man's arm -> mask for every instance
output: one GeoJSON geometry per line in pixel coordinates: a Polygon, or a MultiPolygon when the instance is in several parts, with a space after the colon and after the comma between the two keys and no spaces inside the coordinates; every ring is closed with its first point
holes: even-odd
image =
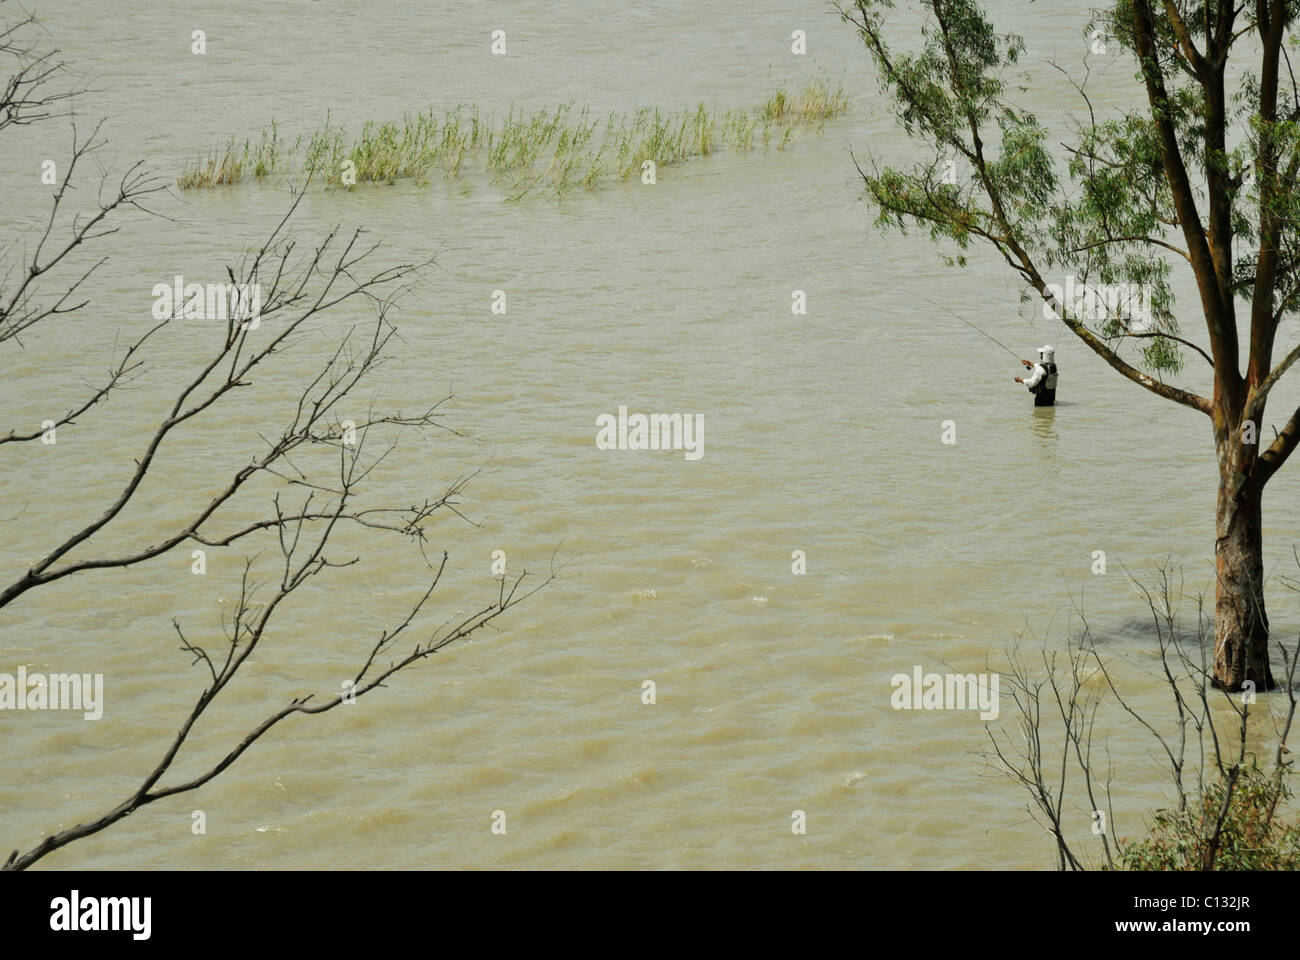
{"type": "Polygon", "coordinates": [[[1040,364],[1035,364],[1033,370],[1033,374],[1028,380],[1020,380],[1026,387],[1031,389],[1039,384],[1044,378],[1047,372],[1044,366],[1040,364]]]}

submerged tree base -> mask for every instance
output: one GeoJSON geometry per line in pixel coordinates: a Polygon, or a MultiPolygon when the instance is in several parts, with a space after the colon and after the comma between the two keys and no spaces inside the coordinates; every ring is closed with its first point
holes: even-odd
{"type": "Polygon", "coordinates": [[[422,179],[439,169],[449,180],[459,176],[466,159],[482,159],[482,169],[497,182],[506,183],[512,200],[541,187],[560,196],[577,186],[589,190],[606,181],[623,181],[642,173],[647,160],[661,166],[721,151],[748,152],[761,147],[782,149],[804,130],[820,131],[826,120],[849,111],[849,100],[843,90],[815,80],[794,96],[779,89],[758,111],[730,110],[721,114],[703,105],[670,115],[653,108],[593,119],[588,107],[576,112],[569,105],[528,113],[511,109],[501,123],[480,115],[477,106],[460,106],[437,115],[434,110],[403,118],[401,124],[366,122],[359,137],[348,144],[343,130],[328,121],[306,141],[300,137],[290,146],[281,139],[276,122],[255,141],[247,139],[240,145],[232,135],[224,148],[190,162],[176,182],[183,189],[208,188],[302,171],[332,187],[350,187],[365,181],[391,183],[399,179],[422,179]]]}

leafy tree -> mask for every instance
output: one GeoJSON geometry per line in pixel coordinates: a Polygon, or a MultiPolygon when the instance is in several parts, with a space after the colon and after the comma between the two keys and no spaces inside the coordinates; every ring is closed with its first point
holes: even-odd
{"type": "Polygon", "coordinates": [[[1097,114],[1082,81],[1070,79],[1082,100],[1066,162],[1058,162],[1047,130],[1032,113],[1007,99],[1008,81],[1025,48],[1021,37],[998,33],[976,0],[925,0],[919,45],[909,36],[907,53],[886,39],[890,0],[839,3],[840,14],[856,27],[877,67],[881,86],[903,131],[933,148],[929,161],[909,169],[877,164],[859,168],[882,228],[925,228],[933,241],[955,241],[961,265],[972,242],[989,244],[1025,284],[1025,299],[1040,298],[1070,331],[1121,375],[1144,389],[1208,416],[1218,465],[1214,683],[1228,690],[1273,687],[1268,651],[1269,625],[1265,607],[1261,523],[1263,490],[1300,442],[1300,408],[1268,439],[1262,428],[1269,393],[1300,356],[1300,347],[1275,344],[1281,319],[1300,301],[1300,190],[1300,92],[1286,56],[1300,4],[1292,0],[1258,0],[1252,3],[1124,0],[1094,14],[1086,33],[1115,41],[1135,61],[1135,108],[1107,116],[1097,114]],[[1067,269],[1086,284],[1149,290],[1149,314],[1138,324],[1131,310],[1113,299],[1099,315],[1066,302],[1051,289],[1054,275],[1067,269]],[[1208,339],[1208,352],[1180,335],[1171,282],[1176,267],[1194,279],[1208,339]],[[1197,393],[1165,379],[1181,369],[1189,348],[1209,367],[1209,390],[1197,393]],[[970,181],[951,182],[949,160],[969,165],[970,181]]]}

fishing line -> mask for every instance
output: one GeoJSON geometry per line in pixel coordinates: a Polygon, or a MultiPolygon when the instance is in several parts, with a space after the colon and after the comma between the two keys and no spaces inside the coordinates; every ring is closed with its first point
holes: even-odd
{"type": "Polygon", "coordinates": [[[944,310],[982,335],[1015,357],[1020,362],[1022,359],[1019,354],[977,326],[973,323],[957,314],[949,308],[942,304],[925,297],[921,298],[944,310]]]}

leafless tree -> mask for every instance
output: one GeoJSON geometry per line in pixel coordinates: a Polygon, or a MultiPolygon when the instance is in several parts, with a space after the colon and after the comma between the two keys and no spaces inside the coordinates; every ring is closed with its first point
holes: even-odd
{"type": "MultiPolygon", "coordinates": [[[[1166,561],[1149,585],[1128,574],[1150,613],[1160,663],[1155,679],[1167,688],[1171,708],[1169,718],[1154,722],[1137,710],[1123,691],[1114,661],[1103,656],[1079,603],[1072,608],[1080,626],[1061,651],[1043,647],[1039,667],[1029,665],[1018,641],[1009,650],[1003,681],[1010,689],[1016,718],[1014,730],[987,728],[990,745],[984,754],[992,767],[1024,789],[1030,797],[1028,813],[1052,838],[1059,869],[1117,868],[1126,846],[1117,836],[1112,794],[1113,774],[1109,754],[1094,734],[1100,709],[1113,706],[1148,733],[1156,745],[1156,759],[1167,771],[1176,812],[1194,816],[1202,839],[1199,869],[1212,870],[1219,857],[1227,818],[1244,772],[1259,759],[1250,754],[1253,691],[1234,695],[1217,688],[1213,681],[1214,628],[1202,597],[1196,597],[1196,627],[1189,633],[1181,622],[1179,604],[1185,592],[1181,576],[1166,561]],[[1071,824],[1088,823],[1090,818],[1101,849],[1091,854],[1080,848],[1071,824]],[[1082,810],[1076,798],[1081,793],[1088,806],[1082,810]]],[[[1298,653],[1279,641],[1277,646],[1285,668],[1286,711],[1275,723],[1276,744],[1269,772],[1277,786],[1261,832],[1268,833],[1292,765],[1287,744],[1297,707],[1296,680],[1298,653]]]]}
{"type": "MultiPolygon", "coordinates": [[[[439,492],[374,505],[363,495],[362,484],[396,449],[400,438],[446,429],[436,417],[447,397],[408,413],[357,396],[396,346],[393,305],[420,275],[421,262],[372,267],[381,245],[368,241],[363,230],[332,229],[312,245],[302,245],[289,229],[303,195],[299,191],[266,241],[225,270],[231,290],[263,290],[258,317],[236,307],[224,322],[198,327],[212,342],[136,450],[124,487],[109,487],[102,475],[85,478],[85,492],[53,516],[73,517],[89,508],[90,517],[60,531],[52,521],[49,541],[25,570],[0,578],[0,615],[9,629],[21,629],[27,594],[74,575],[86,578],[88,590],[108,571],[147,562],[184,548],[247,548],[238,598],[215,639],[200,639],[172,621],[180,649],[201,672],[203,687],[152,771],[142,771],[139,786],[110,809],[9,855],[4,869],[23,870],[61,847],[107,828],[147,804],[201,787],[217,777],[282,719],[321,714],[381,687],[390,677],[480,630],[555,577],[556,563],[540,581],[502,577],[480,604],[434,624],[427,609],[449,561],[446,551],[427,554],[428,528],[440,512],[455,514],[469,476],[460,476],[439,492]],[[201,773],[181,782],[165,782],[195,725],[267,637],[275,617],[304,586],[361,559],[328,550],[345,528],[408,543],[428,572],[425,589],[359,645],[350,688],[323,698],[292,690],[226,752],[202,761],[201,773]],[[133,537],[121,520],[149,477],[183,446],[186,430],[217,410],[235,409],[254,382],[284,375],[286,356],[300,391],[277,430],[246,438],[259,445],[246,463],[232,450],[228,472],[214,483],[214,492],[174,506],[175,519],[152,541],[122,548],[133,537]],[[338,333],[318,321],[343,309],[373,317],[338,333]],[[307,348],[324,337],[337,340],[320,361],[307,348]],[[257,558],[268,548],[274,559],[264,581],[257,558]],[[342,410],[367,409],[357,421],[341,420],[342,410]]],[[[159,222],[148,202],[166,188],[138,162],[115,180],[104,179],[92,208],[71,210],[74,181],[104,143],[98,125],[87,138],[77,135],[74,116],[71,152],[33,243],[5,245],[0,271],[0,350],[26,350],[44,331],[73,317],[85,322],[92,280],[104,257],[81,266],[87,248],[104,249],[103,241],[137,215],[159,222]]],[[[0,29],[0,54],[9,65],[10,79],[0,98],[0,130],[62,116],[73,94],[58,87],[65,65],[30,39],[36,21],[29,16],[0,29]]],[[[178,302],[167,316],[150,322],[118,355],[102,379],[61,403],[58,420],[0,428],[0,447],[33,442],[60,428],[94,416],[107,402],[129,403],[124,385],[147,374],[150,342],[186,315],[178,302]]]]}

